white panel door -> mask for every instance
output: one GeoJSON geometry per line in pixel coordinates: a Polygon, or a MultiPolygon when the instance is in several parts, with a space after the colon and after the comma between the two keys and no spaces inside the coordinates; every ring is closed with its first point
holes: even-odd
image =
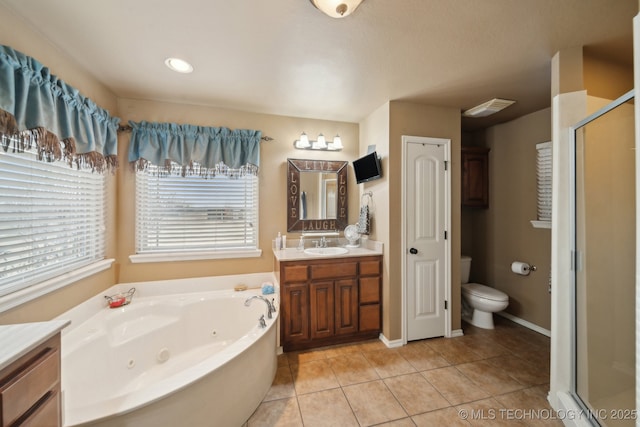
{"type": "Polygon", "coordinates": [[[438,139],[424,138],[416,138],[416,142],[409,140],[406,149],[405,191],[406,199],[406,232],[405,241],[407,253],[405,258],[406,290],[407,336],[408,341],[445,335],[446,319],[445,301],[446,259],[445,221],[446,209],[446,181],[445,144],[434,142],[438,139]]]}

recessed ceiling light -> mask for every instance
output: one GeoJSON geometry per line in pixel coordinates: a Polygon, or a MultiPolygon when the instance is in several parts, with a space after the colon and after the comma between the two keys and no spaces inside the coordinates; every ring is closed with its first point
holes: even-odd
{"type": "Polygon", "coordinates": [[[167,58],[165,61],[165,65],[170,69],[177,72],[182,73],[189,73],[193,72],[193,66],[187,62],[181,59],[177,58],[167,58]]]}

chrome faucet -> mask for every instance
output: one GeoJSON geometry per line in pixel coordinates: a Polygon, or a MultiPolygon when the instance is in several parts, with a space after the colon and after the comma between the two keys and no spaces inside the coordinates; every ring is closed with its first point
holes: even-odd
{"type": "Polygon", "coordinates": [[[327,248],[328,246],[328,242],[325,236],[322,236],[320,240],[319,241],[317,240],[312,241],[314,244],[316,248],[327,248]]]}
{"type": "Polygon", "coordinates": [[[271,315],[276,311],[275,306],[273,303],[266,298],[260,295],[255,295],[246,299],[244,305],[248,307],[253,299],[259,299],[263,301],[267,304],[268,309],[267,314],[267,316],[270,320],[273,316],[271,315]]]}

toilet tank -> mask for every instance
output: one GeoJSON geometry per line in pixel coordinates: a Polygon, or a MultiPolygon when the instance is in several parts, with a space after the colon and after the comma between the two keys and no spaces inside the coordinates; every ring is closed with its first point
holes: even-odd
{"type": "Polygon", "coordinates": [[[472,258],[468,256],[461,256],[461,283],[463,284],[468,283],[469,280],[471,263],[472,258]]]}

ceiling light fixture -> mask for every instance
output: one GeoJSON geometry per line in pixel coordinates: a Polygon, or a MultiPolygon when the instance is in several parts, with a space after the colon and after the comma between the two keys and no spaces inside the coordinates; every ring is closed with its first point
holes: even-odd
{"type": "Polygon", "coordinates": [[[340,18],[345,17],[354,12],[363,0],[309,0],[315,7],[323,12],[327,15],[334,18],[340,18]]]}
{"type": "Polygon", "coordinates": [[[502,110],[515,103],[517,101],[495,98],[477,106],[471,108],[463,112],[462,115],[466,117],[471,117],[475,118],[480,117],[485,117],[496,113],[502,110]]]}
{"type": "Polygon", "coordinates": [[[187,74],[193,72],[193,66],[189,63],[181,59],[172,57],[165,60],[165,65],[170,69],[176,72],[187,74]]]}
{"type": "Polygon", "coordinates": [[[297,149],[309,150],[332,151],[341,151],[343,148],[341,137],[337,134],[333,141],[327,141],[323,134],[319,134],[317,140],[313,141],[309,141],[307,134],[303,132],[301,135],[299,140],[294,141],[294,147],[297,149]]]}

